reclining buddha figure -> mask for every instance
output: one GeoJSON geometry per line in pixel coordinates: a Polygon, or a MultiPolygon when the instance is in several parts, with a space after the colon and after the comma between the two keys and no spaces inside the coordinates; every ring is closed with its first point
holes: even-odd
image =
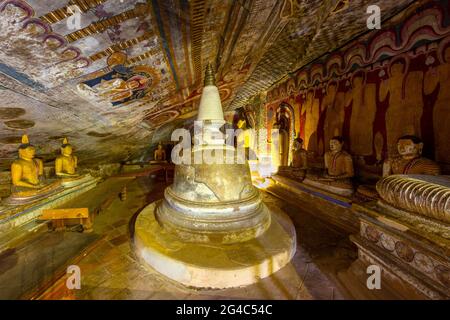
{"type": "Polygon", "coordinates": [[[353,187],[352,180],[354,173],[353,161],[350,154],[343,150],[344,143],[344,139],[338,135],[330,139],[330,151],[326,152],[324,156],[325,174],[321,175],[308,174],[304,181],[305,183],[340,195],[349,196],[353,194],[353,187]]]}
{"type": "Polygon", "coordinates": [[[25,203],[29,200],[33,200],[37,198],[43,197],[56,190],[60,184],[57,181],[49,184],[44,184],[44,169],[42,160],[35,158],[35,148],[29,142],[28,138],[25,134],[22,138],[22,143],[19,148],[19,158],[12,163],[11,168],[12,185],[10,198],[5,201],[16,204],[25,203]]]}
{"type": "Polygon", "coordinates": [[[63,143],[61,147],[61,155],[56,158],[55,163],[55,172],[58,177],[71,178],[78,177],[78,174],[76,172],[78,161],[77,157],[73,153],[73,148],[69,143],[67,138],[64,138],[63,143]]]}
{"type": "Polygon", "coordinates": [[[440,168],[438,164],[433,161],[421,156],[422,155],[423,143],[421,139],[415,136],[409,135],[399,137],[397,144],[397,148],[399,156],[386,160],[383,165],[383,177],[394,174],[413,174],[436,175],[440,175],[440,168]]]}

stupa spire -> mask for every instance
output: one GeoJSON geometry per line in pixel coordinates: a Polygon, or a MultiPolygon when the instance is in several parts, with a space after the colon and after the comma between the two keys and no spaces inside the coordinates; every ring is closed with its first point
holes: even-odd
{"type": "Polygon", "coordinates": [[[202,91],[202,94],[199,107],[197,120],[200,121],[211,120],[224,122],[224,118],[223,111],[221,103],[219,91],[215,84],[215,78],[214,71],[211,64],[209,62],[205,70],[204,87],[202,91]]]}
{"type": "Polygon", "coordinates": [[[213,68],[211,64],[211,63],[208,62],[205,72],[204,82],[204,86],[215,86],[215,76],[213,68]]]}

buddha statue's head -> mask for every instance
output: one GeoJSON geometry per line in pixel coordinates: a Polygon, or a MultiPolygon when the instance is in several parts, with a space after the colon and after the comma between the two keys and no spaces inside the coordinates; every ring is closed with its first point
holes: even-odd
{"type": "Polygon", "coordinates": [[[299,150],[303,148],[303,144],[304,142],[302,138],[298,137],[294,140],[294,148],[295,150],[299,150]]]}
{"type": "Polygon", "coordinates": [[[399,138],[397,144],[397,148],[400,155],[404,158],[414,158],[419,156],[422,154],[423,144],[422,140],[419,138],[415,136],[411,135],[406,135],[399,138]]]}
{"type": "Polygon", "coordinates": [[[23,159],[24,160],[31,160],[34,158],[35,154],[35,148],[29,142],[28,136],[27,135],[23,135],[22,138],[22,142],[20,146],[18,151],[19,153],[19,158],[23,159]]]}
{"type": "Polygon", "coordinates": [[[73,149],[71,145],[69,143],[67,138],[64,138],[63,143],[61,147],[61,154],[65,156],[69,156],[72,155],[73,151],[73,149]]]}
{"type": "Polygon", "coordinates": [[[158,145],[157,149],[160,150],[164,149],[163,148],[161,141],[158,145]]]}
{"type": "Polygon", "coordinates": [[[330,151],[334,153],[339,152],[343,149],[344,141],[344,139],[340,136],[336,136],[330,139],[330,151]]]}
{"type": "Polygon", "coordinates": [[[240,129],[245,129],[246,125],[246,120],[242,118],[238,120],[237,124],[237,128],[240,129]]]}

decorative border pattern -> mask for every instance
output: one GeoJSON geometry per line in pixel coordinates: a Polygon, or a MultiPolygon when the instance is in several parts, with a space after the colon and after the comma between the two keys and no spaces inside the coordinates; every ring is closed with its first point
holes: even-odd
{"type": "Polygon", "coordinates": [[[420,272],[426,276],[438,282],[447,287],[450,287],[450,265],[448,263],[443,263],[428,255],[422,251],[406,243],[397,237],[387,233],[372,225],[361,221],[360,235],[386,252],[400,259],[409,266],[420,272]]]}

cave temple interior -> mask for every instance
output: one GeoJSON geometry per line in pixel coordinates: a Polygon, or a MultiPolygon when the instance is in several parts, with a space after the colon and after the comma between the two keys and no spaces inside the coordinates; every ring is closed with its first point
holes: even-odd
{"type": "Polygon", "coordinates": [[[449,300],[450,294],[450,0],[0,0],[0,300],[215,300],[236,299],[281,300],[449,300]]]}

